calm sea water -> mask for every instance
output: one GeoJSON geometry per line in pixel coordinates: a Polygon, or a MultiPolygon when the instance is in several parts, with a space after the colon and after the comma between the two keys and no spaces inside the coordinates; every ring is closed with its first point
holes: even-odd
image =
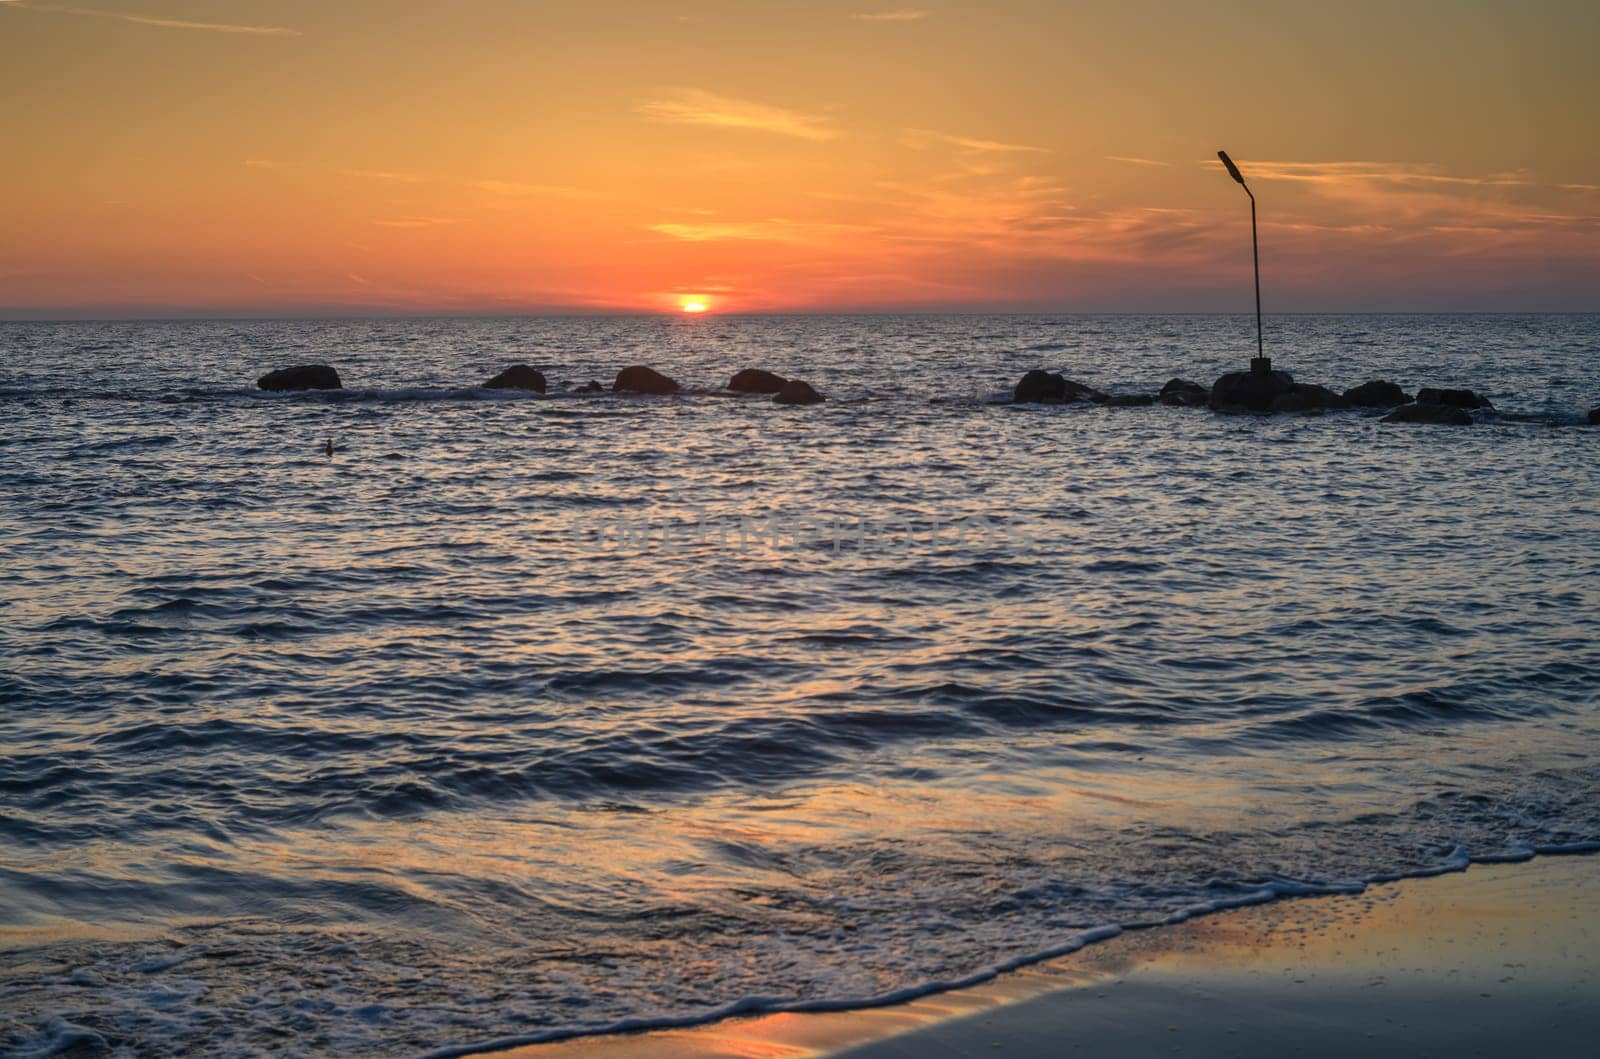
{"type": "Polygon", "coordinates": [[[1600,841],[1600,432],[1576,425],[1600,395],[1600,316],[1308,316],[1269,320],[1270,352],[1303,382],[1472,386],[1504,412],[1470,428],[1389,427],[1360,412],[1254,419],[1167,408],[1010,408],[985,399],[1041,366],[1117,391],[1153,390],[1173,374],[1207,381],[1251,355],[1254,321],[1240,316],[572,319],[0,324],[0,1051],[388,1056],[760,1005],[855,1002],[946,983],[1071,944],[1100,927],[1158,922],[1203,909],[1600,841]],[[640,361],[670,372],[690,389],[676,398],[493,394],[467,387],[517,360],[544,369],[557,392],[640,361]],[[842,542],[710,534],[673,543],[584,534],[624,520],[757,526],[773,517],[849,527],[842,542]],[[759,365],[808,379],[832,400],[800,410],[717,392],[735,368],[759,365]],[[263,370],[316,359],[335,364],[350,391],[272,396],[250,388],[263,370]],[[913,531],[857,534],[864,520],[913,531]]]}

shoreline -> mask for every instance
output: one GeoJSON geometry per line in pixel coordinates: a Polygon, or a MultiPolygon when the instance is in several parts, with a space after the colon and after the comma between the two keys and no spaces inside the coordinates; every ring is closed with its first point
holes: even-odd
{"type": "MultiPolygon", "coordinates": [[[[1415,989],[1431,990],[1428,1010],[1449,1012],[1485,998],[1460,983],[1515,981],[1492,951],[1480,923],[1520,921],[1519,966],[1536,978],[1548,977],[1538,961],[1553,943],[1583,971],[1599,966],[1600,928],[1600,875],[1592,846],[1442,866],[1437,871],[1373,881],[1360,888],[1242,899],[1223,908],[1189,910],[1165,922],[1085,931],[1067,944],[949,983],[851,1003],[819,1003],[741,1012],[735,1004],[721,1013],[539,1041],[506,1039],[430,1050],[429,1059],[472,1055],[508,1059],[690,1059],[732,1056],[843,1056],[876,1059],[945,1054],[1054,1054],[1038,1050],[1070,1031],[1074,1048],[1128,1048],[1153,1018],[1172,1039],[1155,1038],[1140,1045],[1168,1050],[1197,1036],[1222,1036],[1232,1055],[1248,1040],[1207,1012],[1220,1003],[1218,984],[1237,993],[1229,1013],[1233,1023],[1252,1023],[1254,1013],[1272,1016],[1253,1031],[1271,1037],[1290,1001],[1299,999],[1317,1010],[1321,993],[1298,988],[1313,981],[1348,982],[1365,974],[1360,988],[1370,988],[1387,952],[1411,954],[1404,980],[1415,989]],[[1290,997],[1268,980],[1269,968],[1282,968],[1290,997]],[[1462,964],[1445,968],[1439,958],[1445,948],[1462,964]],[[1475,944],[1453,948],[1464,937],[1475,944]]],[[[1406,1037],[1404,1054],[1443,1050],[1445,1043],[1406,1037]]],[[[1578,993],[1588,982],[1582,973],[1554,978],[1555,987],[1578,993]]],[[[1587,1040],[1600,1031],[1599,1012],[1570,1027],[1587,1040]]],[[[1516,1027],[1549,1014],[1536,1002],[1516,1027]]],[[[1466,1012],[1445,1015],[1456,1025],[1466,1012]]],[[[1295,1011],[1296,1025],[1311,1016],[1295,1011]]]]}

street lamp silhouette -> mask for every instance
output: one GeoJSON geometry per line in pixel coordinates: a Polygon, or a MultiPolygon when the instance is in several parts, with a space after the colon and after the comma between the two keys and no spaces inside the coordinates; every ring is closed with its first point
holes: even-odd
{"type": "Polygon", "coordinates": [[[1251,368],[1252,372],[1263,374],[1271,372],[1271,360],[1264,355],[1262,332],[1259,257],[1256,216],[1256,201],[1241,172],[1225,151],[1219,150],[1218,155],[1230,176],[1246,191],[1251,203],[1252,242],[1255,277],[1255,287],[1258,342],[1258,356],[1252,359],[1251,368]]]}

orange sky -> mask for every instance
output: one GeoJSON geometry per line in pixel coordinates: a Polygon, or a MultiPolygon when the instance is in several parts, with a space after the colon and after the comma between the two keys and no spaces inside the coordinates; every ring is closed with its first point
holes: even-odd
{"type": "Polygon", "coordinates": [[[1600,309],[1600,4],[1444,2],[1302,4],[990,2],[563,2],[363,0],[83,0],[85,4],[0,0],[0,315],[674,310],[691,294],[716,311],[824,311],[866,309],[1246,310],[1250,307],[1248,201],[1213,163],[1218,146],[1238,159],[1261,201],[1266,309],[1600,309]]]}

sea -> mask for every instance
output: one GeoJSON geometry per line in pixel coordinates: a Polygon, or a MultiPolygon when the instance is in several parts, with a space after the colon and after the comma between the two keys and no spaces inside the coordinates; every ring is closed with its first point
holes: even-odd
{"type": "Polygon", "coordinates": [[[1600,315],[1269,315],[1265,351],[1301,382],[1473,388],[1494,403],[1472,426],[1386,425],[1374,409],[1253,418],[1185,408],[1007,404],[1021,373],[1042,367],[1120,395],[1246,368],[1257,340],[1253,316],[1074,315],[702,316],[0,323],[0,1055],[430,1056],[741,1012],[874,1005],[972,981],[1112,935],[1229,907],[1600,846],[1600,437],[1584,420],[1600,399],[1600,315]],[[827,402],[794,408],[724,389],[747,366],[810,381],[827,402]],[[267,370],[312,361],[337,367],[343,391],[267,394],[253,384],[267,370]],[[633,363],[656,367],[683,385],[666,398],[579,391],[633,363]],[[547,394],[479,388],[490,375],[523,362],[548,376],[547,394]]]}

